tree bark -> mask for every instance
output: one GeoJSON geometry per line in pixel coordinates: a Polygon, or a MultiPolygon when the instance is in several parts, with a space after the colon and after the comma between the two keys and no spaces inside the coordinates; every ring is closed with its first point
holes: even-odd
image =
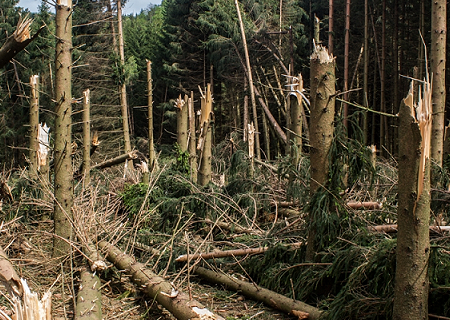
{"type": "Polygon", "coordinates": [[[27,17],[24,19],[19,19],[16,30],[14,32],[5,42],[0,49],[0,68],[2,68],[18,53],[24,49],[30,43],[35,39],[44,28],[42,25],[32,37],[30,34],[30,27],[33,20],[27,17]]]}
{"type": "MultiPolygon", "coordinates": [[[[239,6],[238,0],[234,0],[238,16],[238,20],[239,22],[242,39],[244,50],[245,58],[247,69],[247,73],[248,79],[250,86],[250,94],[252,106],[253,114],[253,122],[255,127],[255,131],[259,133],[259,130],[257,112],[255,96],[253,79],[252,75],[252,71],[250,61],[244,27],[239,6]]],[[[258,133],[255,138],[256,157],[259,161],[261,158],[261,153],[260,146],[259,135],[258,133]]]]}
{"type": "MultiPolygon", "coordinates": [[[[120,86],[120,93],[121,109],[123,126],[124,136],[124,143],[125,153],[131,152],[130,126],[129,125],[129,116],[127,99],[126,86],[125,79],[122,80],[124,81],[120,86]]],[[[121,68],[123,68],[125,63],[124,48],[123,30],[122,23],[122,9],[121,0],[117,0],[116,3],[117,7],[118,25],[119,47],[119,51],[121,64],[121,68]]],[[[131,167],[131,162],[127,165],[131,167]]]]}
{"type": "MultiPolygon", "coordinates": [[[[344,91],[343,100],[348,101],[349,95],[349,91],[348,93],[349,87],[348,83],[349,81],[349,49],[350,27],[350,6],[351,2],[350,0],[346,0],[345,28],[344,52],[344,91]]],[[[343,105],[343,121],[345,128],[348,128],[348,104],[344,102],[343,105]]]]}
{"type": "MultiPolygon", "coordinates": [[[[367,108],[369,107],[368,98],[368,87],[369,83],[368,79],[369,69],[369,21],[368,16],[369,18],[369,13],[368,0],[365,0],[364,3],[365,12],[364,19],[364,73],[363,78],[364,76],[363,83],[363,105],[367,108]]],[[[368,145],[368,111],[364,111],[363,133],[364,145],[368,145]]]]}
{"type": "Polygon", "coordinates": [[[195,121],[194,98],[194,94],[191,90],[191,96],[188,100],[188,104],[189,126],[189,150],[190,174],[192,183],[197,183],[198,175],[197,173],[198,169],[196,149],[196,134],[195,121]]]}
{"type": "Polygon", "coordinates": [[[155,151],[154,146],[154,137],[153,130],[154,132],[153,121],[153,93],[152,82],[153,82],[151,70],[151,61],[147,60],[147,82],[148,104],[148,136],[149,158],[149,163],[148,165],[151,171],[155,167],[156,163],[155,151]]]}
{"type": "Polygon", "coordinates": [[[32,75],[30,78],[31,95],[30,102],[30,129],[29,133],[30,143],[29,149],[30,173],[31,177],[37,178],[37,172],[39,169],[39,162],[38,158],[39,146],[39,75],[32,75]]]}
{"type": "Polygon", "coordinates": [[[431,92],[429,81],[423,91],[423,100],[419,99],[417,104],[419,107],[418,112],[414,110],[412,87],[407,97],[400,104],[399,119],[399,136],[401,140],[399,144],[398,185],[398,225],[397,248],[393,319],[407,319],[411,320],[418,319],[428,319],[428,262],[430,250],[429,237],[430,197],[430,170],[429,147],[431,132],[431,92]]]}
{"type": "Polygon", "coordinates": [[[182,152],[186,152],[188,149],[188,107],[187,102],[188,104],[188,99],[187,94],[183,100],[180,94],[176,102],[177,116],[177,142],[182,152]]]}
{"type": "Polygon", "coordinates": [[[333,53],[334,47],[334,40],[333,42],[334,36],[334,32],[333,28],[334,20],[334,11],[333,7],[334,3],[334,0],[329,0],[329,19],[328,42],[328,50],[330,55],[334,54],[333,53]]]}
{"type": "Polygon", "coordinates": [[[86,269],[82,269],[80,276],[80,280],[81,280],[78,293],[74,319],[76,320],[87,319],[92,320],[96,319],[101,320],[102,316],[101,300],[102,300],[100,288],[101,284],[99,277],[86,269]]]}
{"type": "Polygon", "coordinates": [[[176,262],[185,262],[189,260],[196,260],[200,258],[205,259],[221,258],[226,257],[239,256],[243,256],[263,253],[267,251],[269,247],[263,247],[261,248],[255,248],[237,249],[233,250],[221,251],[206,253],[191,254],[187,255],[182,255],[175,259],[176,262]]]}
{"type": "Polygon", "coordinates": [[[84,175],[84,186],[87,187],[90,183],[91,155],[91,146],[90,117],[90,90],[88,89],[83,92],[83,151],[82,172],[80,173],[84,175]]]}
{"type": "Polygon", "coordinates": [[[56,81],[55,137],[54,148],[54,168],[55,172],[54,185],[55,200],[54,209],[54,233],[59,236],[54,238],[53,249],[53,257],[60,257],[71,252],[71,246],[66,240],[70,241],[72,238],[72,227],[73,183],[72,160],[72,129],[72,101],[71,82],[72,76],[71,72],[72,64],[72,0],[58,0],[56,7],[56,50],[55,59],[56,81]]]}
{"type": "Polygon", "coordinates": [[[322,314],[320,310],[314,307],[300,301],[291,299],[270,290],[260,287],[255,284],[236,279],[222,273],[217,273],[202,267],[196,267],[193,272],[211,282],[221,284],[236,291],[238,291],[251,298],[256,300],[261,301],[270,306],[290,314],[298,316],[302,313],[308,313],[302,315],[306,317],[298,319],[306,319],[314,320],[319,319],[322,314]]]}
{"type": "MultiPolygon", "coordinates": [[[[335,60],[333,56],[328,53],[327,49],[319,45],[315,49],[311,56],[311,97],[310,140],[310,153],[311,171],[310,194],[312,195],[317,191],[320,186],[324,186],[327,182],[329,169],[328,156],[332,141],[334,130],[333,126],[335,110],[335,60]]],[[[309,231],[307,249],[306,255],[307,259],[312,261],[315,253],[315,245],[316,231],[312,227],[309,231]]],[[[312,222],[314,218],[310,214],[309,218],[312,222]]]]}
{"type": "Polygon", "coordinates": [[[196,148],[201,150],[200,164],[198,172],[198,181],[200,185],[204,186],[208,184],[211,180],[211,172],[212,150],[212,135],[211,124],[213,116],[212,106],[212,102],[211,87],[208,83],[207,88],[205,95],[201,99],[201,128],[199,140],[199,146],[196,148]]]}
{"type": "Polygon", "coordinates": [[[432,1],[431,34],[431,45],[430,49],[431,57],[431,64],[432,82],[432,95],[433,115],[431,147],[431,159],[440,166],[442,166],[443,156],[443,143],[444,137],[446,93],[445,79],[446,71],[446,34],[447,30],[446,21],[446,11],[447,1],[437,0],[432,1]]]}
{"type": "Polygon", "coordinates": [[[194,300],[190,299],[188,295],[175,288],[163,278],[155,274],[151,271],[145,268],[143,264],[136,262],[133,257],[127,255],[117,248],[105,241],[100,241],[98,245],[102,250],[106,252],[107,259],[115,265],[117,269],[124,271],[132,276],[131,280],[150,298],[154,299],[180,320],[197,319],[201,318],[200,314],[208,314],[211,316],[215,316],[217,320],[224,320],[223,318],[210,312],[200,303],[194,300]]]}
{"type": "Polygon", "coordinates": [[[132,152],[124,154],[95,165],[91,167],[91,170],[107,168],[107,167],[111,167],[115,165],[120,164],[126,161],[136,159],[138,158],[138,154],[137,151],[132,151],[132,152]]]}

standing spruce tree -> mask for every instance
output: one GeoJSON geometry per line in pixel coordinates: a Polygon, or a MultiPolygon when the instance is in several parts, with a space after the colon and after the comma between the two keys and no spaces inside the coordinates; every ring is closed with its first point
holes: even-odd
{"type": "Polygon", "coordinates": [[[433,118],[431,148],[431,158],[440,166],[442,166],[443,158],[443,150],[445,115],[446,93],[445,79],[446,73],[445,69],[446,65],[446,43],[447,21],[446,17],[447,11],[447,2],[442,0],[432,1],[431,36],[431,71],[433,76],[432,91],[433,118]]]}
{"type": "Polygon", "coordinates": [[[56,77],[55,90],[55,96],[56,100],[55,113],[54,169],[55,173],[54,184],[55,203],[54,206],[54,227],[56,236],[53,245],[53,257],[60,257],[70,252],[71,248],[69,241],[72,239],[72,226],[73,184],[72,161],[72,140],[71,136],[72,132],[72,98],[71,85],[72,77],[71,73],[72,65],[72,0],[58,0],[56,7],[56,35],[57,41],[56,45],[55,66],[56,77]]]}

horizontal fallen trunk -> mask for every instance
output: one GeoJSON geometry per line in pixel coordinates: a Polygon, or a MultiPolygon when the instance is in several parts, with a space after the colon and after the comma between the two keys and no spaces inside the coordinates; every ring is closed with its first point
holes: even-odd
{"type": "Polygon", "coordinates": [[[100,169],[101,169],[114,166],[125,162],[126,161],[130,160],[137,159],[138,155],[137,151],[133,151],[116,157],[98,164],[91,167],[91,170],[100,169]]]}
{"type": "Polygon", "coordinates": [[[268,247],[261,248],[251,248],[239,249],[223,251],[219,251],[207,253],[202,253],[186,255],[182,255],[175,259],[176,262],[185,262],[189,260],[195,260],[201,258],[206,259],[219,258],[235,256],[241,256],[253,254],[258,254],[266,252],[268,249],[268,247]]]}
{"type": "Polygon", "coordinates": [[[381,210],[383,206],[382,207],[382,203],[376,202],[349,202],[348,201],[347,206],[353,209],[361,209],[361,208],[369,210],[381,210]]]}
{"type": "MultiPolygon", "coordinates": [[[[369,231],[377,232],[392,233],[396,233],[397,231],[398,226],[395,224],[392,224],[388,225],[370,226],[368,227],[369,231]]],[[[446,231],[450,231],[450,226],[430,226],[429,228],[431,232],[432,231],[439,233],[446,231]]]]}
{"type": "Polygon", "coordinates": [[[217,221],[215,222],[207,218],[203,221],[205,222],[217,226],[223,229],[237,233],[256,234],[260,234],[260,232],[256,230],[244,228],[236,224],[231,224],[221,221],[217,221]]]}
{"type": "Polygon", "coordinates": [[[300,316],[300,315],[305,319],[315,320],[320,318],[322,312],[318,309],[303,302],[294,300],[272,291],[258,286],[254,284],[240,280],[235,279],[228,275],[221,273],[217,273],[202,267],[195,267],[194,273],[211,282],[221,284],[231,289],[242,292],[245,295],[253,299],[264,302],[264,303],[277,309],[293,315],[300,316]]]}
{"type": "Polygon", "coordinates": [[[118,269],[123,270],[132,276],[131,279],[145,294],[154,299],[180,320],[209,319],[225,320],[221,317],[214,314],[208,310],[200,303],[194,300],[189,299],[188,295],[175,288],[163,278],[155,274],[151,271],[145,268],[143,264],[136,262],[133,257],[127,255],[117,248],[105,241],[100,241],[98,245],[106,254],[107,259],[115,265],[118,269]]]}
{"type": "Polygon", "coordinates": [[[97,319],[102,320],[101,297],[101,292],[100,290],[101,284],[100,280],[97,275],[94,274],[85,268],[81,273],[80,277],[81,281],[78,294],[77,299],[76,309],[74,318],[75,320],[86,319],[92,320],[97,319]]]}

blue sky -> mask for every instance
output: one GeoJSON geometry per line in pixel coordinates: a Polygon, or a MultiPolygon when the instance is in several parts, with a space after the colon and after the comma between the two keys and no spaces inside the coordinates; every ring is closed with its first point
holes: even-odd
{"type": "MultiPolygon", "coordinates": [[[[155,4],[160,5],[162,0],[128,0],[123,10],[124,14],[138,13],[142,10],[140,9],[145,9],[151,4],[155,4]]],[[[32,12],[37,12],[37,9],[41,2],[41,0],[20,0],[19,5],[21,7],[27,8],[32,12]]]]}

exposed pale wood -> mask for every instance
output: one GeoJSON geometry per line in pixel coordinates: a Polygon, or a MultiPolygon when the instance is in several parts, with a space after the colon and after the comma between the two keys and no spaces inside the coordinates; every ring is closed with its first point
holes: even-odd
{"type": "Polygon", "coordinates": [[[100,241],[98,245],[106,254],[108,260],[113,263],[120,270],[124,271],[131,276],[131,280],[147,295],[159,303],[170,312],[179,320],[202,319],[200,314],[208,314],[210,318],[205,317],[205,319],[210,319],[225,320],[218,315],[214,314],[208,310],[199,302],[189,298],[189,296],[168,282],[163,278],[155,274],[140,263],[136,262],[134,258],[122,252],[121,250],[105,241],[100,241]]]}
{"type": "MultiPolygon", "coordinates": [[[[398,230],[398,225],[396,224],[387,224],[389,225],[370,226],[367,228],[371,231],[375,232],[392,233],[396,233],[398,230]]],[[[439,233],[445,232],[449,232],[450,230],[450,226],[430,226],[428,230],[439,233]]]]}
{"type": "Polygon", "coordinates": [[[349,202],[348,201],[347,206],[353,209],[362,209],[360,208],[371,210],[378,210],[382,209],[382,203],[376,202],[349,202]]]}
{"type": "Polygon", "coordinates": [[[33,19],[26,17],[24,19],[20,18],[18,22],[17,27],[13,34],[7,39],[0,49],[0,68],[4,67],[15,55],[24,49],[30,43],[35,39],[44,28],[42,25],[32,37],[30,34],[30,27],[33,21],[33,19]]]}
{"type": "Polygon", "coordinates": [[[202,267],[196,267],[193,272],[211,282],[221,284],[231,289],[241,292],[245,295],[259,301],[261,301],[268,305],[287,313],[295,315],[299,310],[303,313],[308,313],[308,319],[313,320],[319,319],[322,314],[320,310],[314,307],[300,301],[291,299],[270,290],[260,287],[255,284],[236,279],[229,275],[222,273],[217,273],[202,267]]]}
{"type": "Polygon", "coordinates": [[[0,246],[0,281],[6,288],[10,295],[15,296],[22,296],[23,292],[22,284],[19,277],[16,272],[6,253],[5,253],[0,246]]]}

